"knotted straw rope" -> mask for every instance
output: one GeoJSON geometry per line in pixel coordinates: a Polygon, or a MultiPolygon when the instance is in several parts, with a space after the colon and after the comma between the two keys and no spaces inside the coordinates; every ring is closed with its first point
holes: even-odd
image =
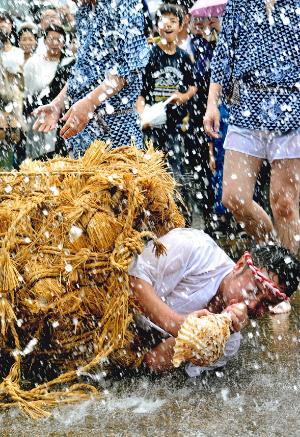
{"type": "MultiPolygon", "coordinates": [[[[34,418],[49,416],[49,408],[61,403],[71,403],[101,395],[94,386],[77,383],[79,375],[90,370],[112,354],[118,355],[118,350],[125,350],[133,337],[128,326],[132,318],[134,304],[129,288],[128,267],[134,255],[140,253],[148,239],[154,239],[157,254],[165,250],[157,238],[173,228],[185,225],[175,203],[175,182],[165,170],[162,155],[150,146],[145,152],[132,146],[109,150],[103,142],[95,142],[80,160],[56,158],[45,163],[29,161],[23,164],[19,172],[0,173],[0,409],[18,407],[34,418]],[[44,381],[33,385],[44,369],[44,381]],[[32,386],[26,389],[25,380],[32,382],[32,386]]],[[[138,364],[140,358],[136,357],[131,364],[138,364]]]]}

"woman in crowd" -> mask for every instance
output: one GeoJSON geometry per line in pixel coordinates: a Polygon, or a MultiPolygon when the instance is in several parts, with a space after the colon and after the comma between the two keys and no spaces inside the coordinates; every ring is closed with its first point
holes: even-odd
{"type": "Polygon", "coordinates": [[[35,51],[37,47],[38,35],[38,30],[36,26],[32,23],[27,22],[29,23],[23,23],[20,28],[18,34],[18,42],[19,47],[23,50],[24,56],[24,63],[26,63],[33,54],[35,51]]]}
{"type": "Polygon", "coordinates": [[[23,82],[22,67],[24,63],[24,58],[23,51],[15,46],[16,42],[16,28],[13,20],[9,13],[1,11],[0,16],[0,167],[9,170],[13,168],[14,164],[14,153],[16,149],[21,142],[22,136],[22,126],[23,82]]]}

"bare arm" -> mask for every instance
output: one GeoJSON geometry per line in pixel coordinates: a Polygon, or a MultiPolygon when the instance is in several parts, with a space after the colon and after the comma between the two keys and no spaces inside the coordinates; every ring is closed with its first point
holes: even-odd
{"type": "Polygon", "coordinates": [[[65,108],[65,104],[67,96],[67,84],[65,84],[65,85],[58,95],[55,98],[52,102],[53,104],[57,106],[58,109],[60,109],[60,113],[61,111],[62,113],[65,108]]]}
{"type": "Polygon", "coordinates": [[[222,91],[222,85],[215,83],[210,84],[206,113],[204,119],[204,125],[205,131],[210,137],[214,138],[218,138],[219,134],[218,134],[220,126],[220,114],[218,108],[218,104],[222,91]]]}
{"type": "Polygon", "coordinates": [[[96,109],[100,104],[108,98],[113,96],[118,93],[123,89],[126,84],[126,80],[119,76],[115,75],[111,75],[106,79],[96,88],[92,92],[87,95],[87,98],[91,100],[96,109]]]}
{"type": "Polygon", "coordinates": [[[106,79],[96,88],[86,96],[75,103],[67,112],[63,118],[65,124],[61,130],[60,134],[65,140],[75,135],[83,130],[89,122],[93,115],[97,107],[107,99],[118,93],[126,84],[126,80],[121,77],[111,75],[106,79]]]}
{"type": "Polygon", "coordinates": [[[138,113],[142,114],[145,108],[145,99],[144,97],[140,95],[137,100],[136,103],[136,109],[138,113]]]}
{"type": "Polygon", "coordinates": [[[175,103],[179,105],[182,104],[186,103],[189,100],[197,93],[197,87],[195,86],[189,86],[187,91],[185,93],[175,92],[174,94],[174,98],[171,103],[175,103]]]}
{"type": "Polygon", "coordinates": [[[177,336],[178,331],[185,317],[173,310],[165,303],[162,300],[155,292],[154,288],[144,280],[131,276],[130,279],[130,284],[135,297],[142,309],[144,314],[152,321],[173,336],[177,336]]]}

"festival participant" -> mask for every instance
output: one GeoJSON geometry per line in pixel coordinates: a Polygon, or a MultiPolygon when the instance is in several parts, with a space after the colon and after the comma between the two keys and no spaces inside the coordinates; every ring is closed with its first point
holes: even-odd
{"type": "Polygon", "coordinates": [[[77,24],[78,44],[77,61],[67,85],[59,95],[49,105],[39,108],[36,112],[38,118],[34,128],[42,132],[47,132],[55,127],[65,108],[66,97],[70,98],[72,105],[62,119],[66,122],[61,130],[62,137],[69,142],[75,157],[81,156],[95,139],[100,139],[111,142],[114,147],[129,144],[134,141],[137,146],[142,146],[142,135],[134,108],[134,104],[142,86],[142,72],[147,62],[148,56],[148,48],[144,32],[144,16],[140,0],[117,0],[113,5],[109,2],[86,0],[80,2],[77,14],[77,24]]]}
{"type": "MultiPolygon", "coordinates": [[[[146,330],[153,326],[160,331],[164,331],[168,338],[156,340],[158,335],[153,335],[152,349],[145,355],[144,364],[155,372],[171,369],[172,365],[173,348],[178,331],[186,316],[192,313],[199,317],[212,313],[220,313],[225,310],[231,314],[234,332],[226,344],[224,356],[212,368],[223,366],[229,358],[235,354],[239,348],[241,336],[239,332],[246,324],[248,318],[260,316],[290,296],[298,287],[300,276],[300,263],[287,249],[274,245],[268,245],[255,249],[251,255],[246,252],[235,264],[209,236],[201,230],[177,228],[168,233],[160,239],[167,251],[165,255],[155,256],[152,242],[148,243],[141,255],[137,256],[129,269],[132,290],[138,303],[146,317],[139,316],[136,321],[137,325],[146,330]]],[[[204,370],[195,366],[190,363],[186,369],[192,377],[204,370]]]]}
{"type": "MultiPolygon", "coordinates": [[[[150,58],[145,70],[142,92],[137,100],[137,110],[141,115],[143,121],[146,104],[151,106],[157,103],[164,102],[170,98],[174,99],[166,107],[166,123],[161,126],[152,126],[146,121],[143,125],[146,140],[151,139],[156,147],[166,153],[167,162],[176,179],[184,186],[185,169],[184,164],[184,136],[181,127],[188,114],[187,104],[197,91],[196,82],[193,72],[193,65],[188,54],[177,46],[177,37],[182,27],[184,15],[182,9],[176,5],[170,4],[163,4],[156,13],[156,23],[161,39],[157,45],[153,45],[150,54],[150,58]]],[[[189,202],[189,192],[182,191],[187,206],[189,202]]]]}
{"type": "Polygon", "coordinates": [[[214,138],[218,137],[220,116],[218,109],[218,101],[222,92],[231,99],[230,110],[229,127],[224,146],[225,150],[225,158],[223,184],[223,202],[232,212],[237,220],[245,225],[245,230],[259,241],[272,238],[275,233],[283,245],[296,254],[298,250],[300,238],[299,219],[300,165],[300,70],[299,33],[300,17],[294,0],[268,0],[264,1],[252,0],[229,0],[226,9],[222,24],[222,31],[214,54],[208,103],[204,123],[207,134],[214,138]],[[271,163],[270,201],[274,223],[268,215],[253,199],[253,193],[257,177],[264,159],[271,163]]]}

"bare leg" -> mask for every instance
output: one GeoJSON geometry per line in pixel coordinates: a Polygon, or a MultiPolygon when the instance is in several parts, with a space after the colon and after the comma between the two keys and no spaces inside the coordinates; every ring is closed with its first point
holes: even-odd
{"type": "Polygon", "coordinates": [[[254,237],[258,241],[265,241],[274,231],[273,225],[271,220],[267,213],[253,199],[255,185],[262,163],[262,159],[251,156],[243,153],[230,150],[226,150],[225,154],[223,184],[223,193],[222,202],[233,214],[236,219],[239,223],[244,224],[246,232],[254,237]]]}
{"type": "Polygon", "coordinates": [[[146,354],[143,361],[146,366],[152,371],[157,373],[169,370],[173,368],[172,360],[174,353],[173,348],[175,344],[175,337],[171,337],[160,343],[146,354]]]}
{"type": "Polygon", "coordinates": [[[270,189],[270,201],[274,219],[274,225],[281,243],[297,255],[299,248],[300,227],[299,220],[299,204],[300,182],[300,159],[287,159],[283,160],[273,160],[272,167],[270,189]]]}

